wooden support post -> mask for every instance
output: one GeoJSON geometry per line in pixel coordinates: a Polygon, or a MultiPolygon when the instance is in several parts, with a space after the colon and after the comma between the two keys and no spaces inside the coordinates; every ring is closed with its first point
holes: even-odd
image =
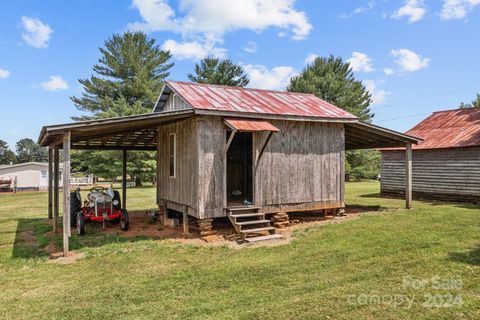
{"type": "Polygon", "coordinates": [[[185,235],[189,235],[189,221],[188,212],[188,208],[189,207],[185,206],[183,208],[183,234],[185,235]]]}
{"type": "Polygon", "coordinates": [[[123,154],[122,173],[122,209],[126,209],[127,195],[127,150],[123,150],[123,154]]]}
{"type": "Polygon", "coordinates": [[[227,152],[232,142],[235,135],[236,131],[232,131],[230,135],[226,144],[225,144],[222,156],[222,160],[226,158],[227,152]]]}
{"type": "Polygon", "coordinates": [[[405,177],[405,188],[406,204],[406,208],[411,210],[412,206],[412,144],[410,143],[406,143],[405,164],[405,170],[406,168],[405,177]]]}
{"type": "Polygon", "coordinates": [[[53,174],[53,149],[49,147],[48,152],[48,219],[52,219],[53,217],[53,174]]]}
{"type": "Polygon", "coordinates": [[[258,163],[266,148],[274,132],[272,131],[270,131],[259,153],[255,162],[256,169],[258,167],[258,163]]]}
{"type": "Polygon", "coordinates": [[[63,201],[64,199],[63,208],[63,252],[65,257],[68,256],[69,246],[69,237],[71,236],[70,225],[70,167],[70,145],[71,135],[70,130],[64,134],[63,139],[63,201]]]}
{"type": "Polygon", "coordinates": [[[163,225],[166,226],[167,224],[168,216],[167,201],[163,201],[163,211],[164,209],[163,218],[163,225]]]}
{"type": "Polygon", "coordinates": [[[54,181],[53,194],[53,211],[54,217],[53,221],[54,229],[54,233],[58,233],[59,229],[58,227],[59,213],[59,178],[60,174],[59,169],[59,150],[58,146],[54,148],[54,176],[53,183],[54,181]]]}

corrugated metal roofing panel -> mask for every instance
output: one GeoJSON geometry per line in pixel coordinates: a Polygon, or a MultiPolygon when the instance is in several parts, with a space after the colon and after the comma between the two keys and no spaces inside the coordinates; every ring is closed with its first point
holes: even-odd
{"type": "Polygon", "coordinates": [[[324,118],[345,119],[358,119],[355,116],[311,94],[256,89],[215,85],[172,81],[167,81],[167,85],[179,95],[195,109],[266,114],[297,116],[304,116],[324,118]]]}
{"type": "Polygon", "coordinates": [[[271,131],[276,132],[280,130],[268,121],[258,120],[235,119],[234,119],[224,119],[224,120],[228,126],[238,131],[271,131]]]}
{"type": "Polygon", "coordinates": [[[480,108],[472,108],[470,109],[460,109],[435,112],[427,118],[408,131],[407,134],[424,139],[419,144],[412,147],[415,149],[432,149],[462,147],[480,146],[480,108]]]}

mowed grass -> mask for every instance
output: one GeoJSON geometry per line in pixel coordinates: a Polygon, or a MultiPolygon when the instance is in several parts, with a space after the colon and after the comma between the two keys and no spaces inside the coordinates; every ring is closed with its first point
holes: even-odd
{"type": "MultiPolygon", "coordinates": [[[[11,195],[0,194],[0,318],[9,319],[321,319],[480,319],[480,206],[415,201],[413,210],[403,210],[404,201],[378,198],[379,184],[375,182],[347,183],[347,203],[381,210],[349,221],[298,231],[295,240],[287,245],[271,247],[248,247],[238,250],[225,247],[194,246],[163,240],[143,238],[126,240],[119,235],[105,236],[99,233],[82,238],[72,237],[73,248],[88,255],[69,265],[50,263],[44,249],[52,239],[60,246],[61,236],[45,235],[51,228],[46,219],[46,193],[30,193],[11,195]],[[417,279],[416,287],[404,283],[404,279],[417,279]],[[442,289],[433,287],[439,283],[444,284],[442,289]],[[414,299],[409,305],[405,299],[414,299]]],[[[129,190],[129,208],[136,209],[153,207],[155,190],[151,188],[129,190]]]]}

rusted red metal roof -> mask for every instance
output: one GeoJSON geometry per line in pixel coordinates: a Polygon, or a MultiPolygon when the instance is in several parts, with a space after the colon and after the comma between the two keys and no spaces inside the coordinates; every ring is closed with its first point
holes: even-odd
{"type": "Polygon", "coordinates": [[[414,149],[429,149],[450,148],[461,147],[480,146],[480,108],[472,108],[468,109],[460,109],[435,112],[427,118],[405,133],[409,135],[418,137],[424,140],[413,146],[414,149]]]}
{"type": "Polygon", "coordinates": [[[180,96],[195,109],[249,113],[283,115],[326,118],[341,119],[358,119],[355,116],[319,98],[312,94],[296,93],[283,91],[277,91],[235,87],[173,81],[167,81],[166,84],[176,93],[180,96]]]}
{"type": "Polygon", "coordinates": [[[268,121],[258,120],[235,119],[224,119],[225,123],[231,128],[237,131],[248,131],[246,132],[255,131],[270,131],[277,132],[280,130],[268,121]]]}

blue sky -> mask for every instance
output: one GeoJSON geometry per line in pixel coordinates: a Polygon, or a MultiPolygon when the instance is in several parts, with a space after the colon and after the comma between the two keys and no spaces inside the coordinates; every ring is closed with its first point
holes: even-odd
{"type": "Polygon", "coordinates": [[[375,102],[371,109],[375,112],[374,123],[401,131],[407,130],[433,111],[456,108],[461,101],[471,101],[480,90],[477,72],[480,66],[478,37],[480,30],[480,0],[409,0],[393,1],[344,0],[340,1],[284,0],[179,0],[127,0],[27,1],[0,1],[0,139],[6,140],[13,150],[14,143],[25,136],[36,140],[42,125],[69,122],[71,116],[79,114],[69,99],[73,95],[79,95],[83,90],[76,79],[89,77],[93,66],[99,57],[98,47],[112,34],[128,30],[143,30],[156,40],[157,44],[172,51],[175,64],[169,78],[177,80],[186,80],[186,74],[192,70],[193,64],[205,55],[227,56],[242,64],[249,74],[252,87],[284,89],[290,76],[300,72],[310,57],[334,54],[352,62],[357,78],[362,80],[373,94],[375,102]]]}

